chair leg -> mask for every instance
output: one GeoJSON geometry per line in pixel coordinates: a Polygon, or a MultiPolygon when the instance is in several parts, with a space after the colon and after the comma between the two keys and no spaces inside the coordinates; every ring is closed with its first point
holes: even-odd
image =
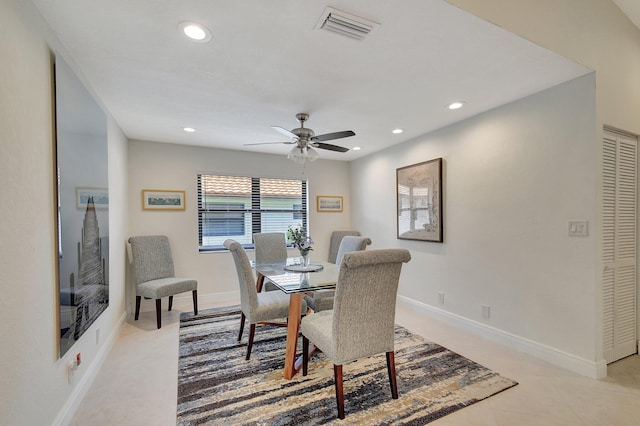
{"type": "Polygon", "coordinates": [[[343,380],[342,365],[334,365],[334,378],[336,395],[336,399],[338,411],[338,419],[345,419],[344,406],[343,380]]]}
{"type": "Polygon", "coordinates": [[[161,299],[155,299],[156,305],[156,310],[157,324],[157,328],[160,329],[161,327],[161,299]]]}
{"type": "Polygon", "coordinates": [[[198,314],[197,295],[197,290],[193,290],[195,291],[192,291],[193,305],[194,311],[194,315],[196,315],[198,314]]]}
{"type": "Polygon", "coordinates": [[[141,302],[141,296],[136,296],[135,316],[134,319],[137,321],[139,317],[139,314],[141,302]]]}
{"type": "Polygon", "coordinates": [[[254,337],[255,332],[256,324],[252,324],[250,325],[249,336],[246,357],[247,362],[250,358],[254,337]]]}
{"type": "Polygon", "coordinates": [[[245,323],[245,318],[246,318],[244,313],[241,313],[240,326],[240,328],[238,338],[238,342],[240,342],[242,337],[243,332],[245,323]]]}
{"type": "Polygon", "coordinates": [[[306,376],[308,372],[309,344],[309,340],[303,334],[302,338],[303,360],[303,376],[306,376]]]}
{"type": "Polygon", "coordinates": [[[168,312],[169,311],[173,310],[172,309],[173,299],[173,295],[169,296],[168,312]]]}
{"type": "Polygon", "coordinates": [[[394,351],[386,352],[387,364],[388,372],[391,390],[393,400],[394,399],[398,399],[398,395],[397,386],[395,366],[394,355],[394,351]]]}

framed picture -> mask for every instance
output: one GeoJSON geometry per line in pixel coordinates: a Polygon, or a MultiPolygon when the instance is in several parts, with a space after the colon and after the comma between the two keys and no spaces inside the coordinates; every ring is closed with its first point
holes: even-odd
{"type": "Polygon", "coordinates": [[[317,196],[317,212],[343,212],[343,196],[317,196]]]}
{"type": "Polygon", "coordinates": [[[162,190],[142,189],[142,204],[144,210],[185,210],[185,191],[175,190],[162,190]]]}
{"type": "Polygon", "coordinates": [[[89,199],[93,196],[93,201],[95,208],[107,209],[109,205],[109,196],[107,188],[96,188],[76,187],[76,202],[77,208],[86,209],[89,199]]]}
{"type": "Polygon", "coordinates": [[[442,158],[428,161],[396,169],[397,193],[397,239],[403,239],[439,242],[443,242],[442,163],[442,158]]]}

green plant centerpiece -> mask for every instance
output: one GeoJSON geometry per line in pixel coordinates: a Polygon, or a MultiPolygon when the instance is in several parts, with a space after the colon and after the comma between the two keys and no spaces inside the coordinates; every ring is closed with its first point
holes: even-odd
{"type": "Polygon", "coordinates": [[[309,256],[309,252],[313,250],[312,246],[314,243],[311,237],[307,235],[306,230],[300,225],[296,226],[289,226],[286,235],[288,240],[293,246],[299,250],[300,255],[302,259],[303,266],[308,266],[310,261],[309,256]]]}

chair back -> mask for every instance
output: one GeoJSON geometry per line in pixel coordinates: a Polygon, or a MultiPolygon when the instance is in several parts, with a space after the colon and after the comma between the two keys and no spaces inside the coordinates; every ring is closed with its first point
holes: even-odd
{"type": "Polygon", "coordinates": [[[168,238],[162,235],[156,235],[152,236],[137,236],[131,237],[127,240],[131,245],[131,250],[133,262],[136,284],[140,284],[149,281],[164,278],[170,278],[175,276],[173,260],[168,238]]]}
{"type": "Polygon", "coordinates": [[[342,364],[359,358],[392,351],[394,347],[395,310],[398,285],[402,264],[408,262],[412,257],[407,249],[384,249],[382,250],[358,251],[345,254],[339,272],[333,309],[332,344],[336,359],[333,359],[334,364],[342,364]]]}
{"type": "Polygon", "coordinates": [[[341,242],[336,258],[336,264],[340,265],[345,254],[349,252],[365,250],[367,246],[371,244],[371,239],[367,237],[353,236],[344,236],[341,242]]]}
{"type": "Polygon", "coordinates": [[[333,231],[331,236],[330,243],[329,255],[328,260],[331,263],[336,263],[337,255],[343,236],[359,236],[361,232],[355,231],[333,231]]]}
{"type": "Polygon", "coordinates": [[[258,300],[256,288],[256,283],[249,259],[244,248],[237,241],[230,239],[226,239],[223,244],[231,253],[233,257],[237,272],[240,290],[241,308],[244,313],[252,312],[258,307],[258,300]]]}
{"type": "Polygon", "coordinates": [[[257,233],[253,234],[255,249],[255,259],[257,263],[272,263],[285,262],[288,256],[286,244],[286,235],[283,233],[273,232],[275,233],[257,233]]]}

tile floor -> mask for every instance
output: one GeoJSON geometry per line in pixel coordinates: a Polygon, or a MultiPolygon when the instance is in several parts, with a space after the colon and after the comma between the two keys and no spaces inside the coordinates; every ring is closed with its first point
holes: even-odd
{"type": "MultiPolygon", "coordinates": [[[[553,366],[545,362],[440,322],[406,307],[398,306],[397,322],[414,332],[453,350],[519,382],[518,386],[431,423],[438,426],[465,425],[509,426],[516,425],[611,426],[640,425],[640,356],[630,357],[609,366],[608,377],[601,380],[593,380],[553,366]]],[[[154,312],[143,312],[137,323],[130,318],[122,328],[118,339],[72,421],[71,425],[175,425],[177,392],[178,325],[180,311],[163,312],[163,328],[156,331],[154,312]]]]}

